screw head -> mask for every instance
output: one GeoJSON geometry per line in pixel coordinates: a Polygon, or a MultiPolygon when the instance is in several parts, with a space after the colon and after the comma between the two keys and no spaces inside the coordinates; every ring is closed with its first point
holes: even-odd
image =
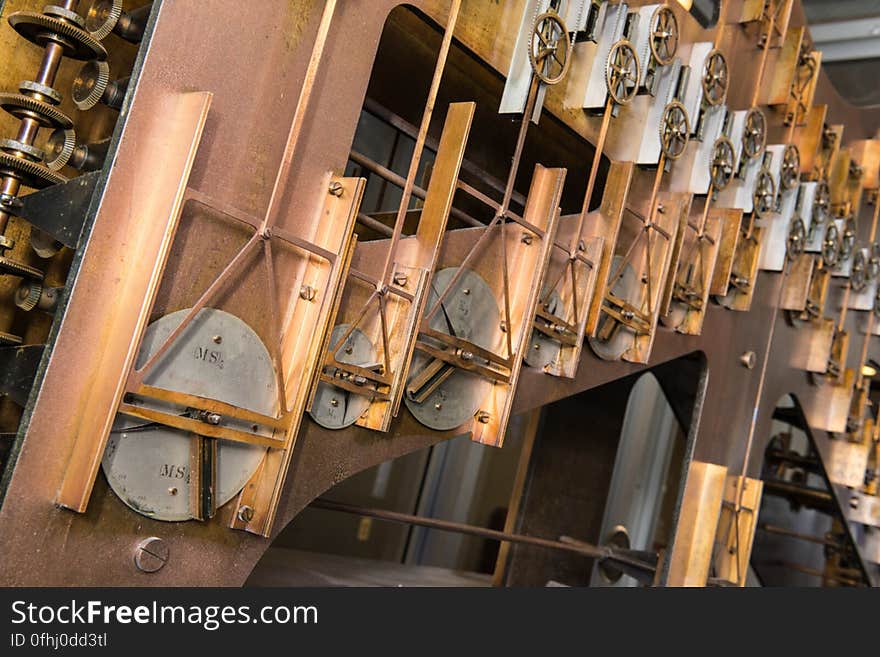
{"type": "Polygon", "coordinates": [[[481,410],[477,412],[476,418],[478,422],[485,424],[489,422],[490,418],[490,414],[486,411],[481,410]]]}
{"type": "Polygon", "coordinates": [[[316,296],[316,290],[311,286],[307,285],[303,285],[300,290],[300,297],[304,300],[309,301],[313,301],[316,296]]]}
{"type": "Polygon", "coordinates": [[[754,351],[747,351],[740,356],[740,361],[743,366],[750,370],[754,368],[756,364],[757,359],[756,355],[754,351]]]}
{"type": "Polygon", "coordinates": [[[334,181],[329,184],[328,192],[333,196],[338,198],[343,195],[344,189],[342,183],[334,181]]]}
{"type": "Polygon", "coordinates": [[[237,514],[238,519],[242,522],[248,523],[252,521],[255,513],[253,507],[246,505],[242,505],[244,506],[239,507],[237,514]]]}
{"type": "Polygon", "coordinates": [[[218,335],[216,335],[212,337],[213,341],[213,342],[217,344],[221,344],[222,342],[222,336],[218,335]]]}
{"type": "Polygon", "coordinates": [[[135,566],[141,571],[147,573],[152,573],[161,570],[166,564],[169,558],[170,551],[168,546],[163,539],[156,537],[149,537],[139,542],[135,549],[134,558],[135,566]]]}
{"type": "Polygon", "coordinates": [[[532,235],[531,234],[527,232],[522,232],[521,242],[526,245],[530,245],[532,243],[533,239],[532,235]]]}

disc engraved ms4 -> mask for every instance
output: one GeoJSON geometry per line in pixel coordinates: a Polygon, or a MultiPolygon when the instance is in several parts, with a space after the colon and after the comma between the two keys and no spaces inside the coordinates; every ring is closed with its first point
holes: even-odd
{"type": "MultiPolygon", "coordinates": [[[[242,320],[221,310],[203,309],[148,374],[146,383],[151,386],[217,400],[270,416],[275,414],[278,396],[276,376],[269,353],[257,334],[242,320]]],[[[194,436],[187,432],[119,414],[110,435],[102,464],[103,470],[112,489],[125,504],[140,514],[162,521],[183,521],[191,518],[190,495],[190,463],[194,436]]],[[[216,455],[216,507],[222,506],[236,495],[255,472],[266,452],[265,447],[218,440],[216,455]]],[[[187,309],[164,316],[147,327],[138,358],[138,367],[142,366],[186,316],[187,309]]],[[[181,415],[192,413],[191,409],[150,400],[149,407],[181,415]]],[[[240,425],[238,421],[217,419],[222,425],[268,435],[268,431],[240,425]]],[[[147,407],[147,403],[135,397],[131,403],[147,407]]]]}

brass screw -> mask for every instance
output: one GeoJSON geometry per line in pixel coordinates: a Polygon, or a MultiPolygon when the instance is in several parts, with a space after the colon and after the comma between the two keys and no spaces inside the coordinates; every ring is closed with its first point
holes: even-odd
{"type": "Polygon", "coordinates": [[[408,277],[405,273],[399,272],[395,273],[393,279],[394,283],[400,287],[405,287],[408,281],[408,277]]]}
{"type": "Polygon", "coordinates": [[[255,513],[253,507],[246,505],[242,505],[244,506],[239,507],[237,514],[239,520],[243,522],[248,523],[252,521],[255,513]]]}
{"type": "Polygon", "coordinates": [[[486,411],[480,410],[482,411],[478,411],[476,418],[478,422],[485,424],[489,422],[490,418],[490,414],[486,411]]]}
{"type": "Polygon", "coordinates": [[[754,368],[756,364],[757,357],[754,351],[747,351],[740,356],[740,361],[743,366],[750,370],[754,368]]]}
{"type": "Polygon", "coordinates": [[[316,296],[316,290],[312,286],[306,285],[302,285],[300,292],[300,297],[307,301],[313,301],[316,296]]]}
{"type": "Polygon", "coordinates": [[[153,573],[162,569],[168,561],[170,552],[168,546],[161,538],[155,537],[151,537],[143,540],[135,547],[134,561],[135,565],[140,571],[147,573],[153,573]]]}
{"type": "Polygon", "coordinates": [[[531,234],[527,232],[522,232],[521,242],[526,245],[531,245],[533,238],[531,234]]]}
{"type": "Polygon", "coordinates": [[[216,335],[212,337],[213,341],[213,342],[217,344],[221,344],[222,342],[222,336],[218,335],[216,335]]]}
{"type": "Polygon", "coordinates": [[[338,198],[342,196],[344,191],[343,185],[339,181],[334,181],[330,183],[328,190],[331,195],[338,198]]]}

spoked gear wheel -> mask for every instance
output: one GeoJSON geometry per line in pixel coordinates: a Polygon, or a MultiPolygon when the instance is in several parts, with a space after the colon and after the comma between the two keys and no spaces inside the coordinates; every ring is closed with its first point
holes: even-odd
{"type": "Polygon", "coordinates": [[[876,281],[880,275],[880,242],[875,242],[870,245],[866,271],[869,281],[876,281]]]}
{"type": "Polygon", "coordinates": [[[678,160],[683,154],[688,144],[690,132],[690,124],[685,107],[679,101],[673,101],[665,108],[660,127],[661,148],[666,158],[670,160],[678,160]]]}
{"type": "Polygon", "coordinates": [[[850,285],[852,290],[856,292],[861,292],[866,288],[868,283],[867,263],[863,250],[858,250],[854,255],[850,275],[850,285]]]}
{"type": "Polygon", "coordinates": [[[820,180],[817,184],[814,196],[812,211],[812,224],[821,225],[828,221],[830,213],[830,209],[831,203],[829,186],[825,180],[820,180]]]}
{"type": "Polygon", "coordinates": [[[830,268],[834,268],[838,263],[840,259],[840,237],[837,225],[833,222],[829,222],[826,228],[825,234],[822,245],[821,252],[825,265],[830,268]]]}
{"type": "Polygon", "coordinates": [[[774,206],[776,194],[776,185],[770,172],[765,168],[759,172],[753,196],[753,207],[755,212],[758,216],[762,216],[772,210],[774,206]]]}
{"type": "Polygon", "coordinates": [[[804,252],[807,237],[805,224],[800,218],[796,218],[791,225],[787,240],[787,255],[789,260],[793,260],[801,256],[804,252]]]}
{"type": "Polygon", "coordinates": [[[716,106],[722,103],[725,99],[729,83],[729,71],[725,56],[718,50],[712,50],[707,57],[704,64],[704,71],[702,79],[702,85],[704,97],[707,104],[711,106],[716,106]]]}
{"type": "Polygon", "coordinates": [[[780,185],[783,191],[788,191],[796,187],[800,180],[800,159],[798,147],[792,144],[785,147],[781,168],[780,181],[780,185]]]}
{"type": "Polygon", "coordinates": [[[762,111],[756,107],[749,110],[745,120],[742,139],[743,143],[743,152],[746,158],[751,159],[759,156],[764,150],[766,143],[766,119],[762,111]]]}
{"type": "Polygon", "coordinates": [[[628,40],[620,40],[611,47],[606,65],[605,77],[607,90],[613,101],[621,106],[630,102],[636,95],[640,73],[640,65],[633,45],[628,40]]]}
{"type": "Polygon", "coordinates": [[[531,66],[534,73],[542,82],[548,85],[554,85],[561,81],[567,73],[570,64],[571,40],[568,30],[561,18],[554,12],[548,12],[537,16],[531,36],[528,53],[531,66]]]}
{"type": "Polygon", "coordinates": [[[844,227],[844,231],[840,241],[840,252],[841,260],[846,261],[853,253],[855,244],[857,229],[855,221],[851,216],[845,220],[844,227]]]}
{"type": "Polygon", "coordinates": [[[711,182],[714,190],[719,191],[725,189],[733,178],[735,166],[735,150],[733,144],[729,138],[722,136],[714,144],[710,166],[710,170],[711,182]]]}
{"type": "Polygon", "coordinates": [[[679,30],[676,16],[670,8],[662,5],[654,14],[651,21],[651,29],[650,46],[653,57],[660,65],[668,65],[674,60],[679,40],[679,30]]]}

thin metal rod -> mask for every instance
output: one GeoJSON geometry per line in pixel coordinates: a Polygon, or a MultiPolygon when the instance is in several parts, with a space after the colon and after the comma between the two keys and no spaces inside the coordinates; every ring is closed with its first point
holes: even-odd
{"type": "Polygon", "coordinates": [[[808,542],[835,547],[840,546],[840,543],[824,537],[801,533],[787,528],[777,526],[767,523],[760,523],[757,528],[767,533],[789,537],[808,542]]]}
{"type": "Polygon", "coordinates": [[[388,249],[382,277],[383,281],[388,282],[392,276],[397,245],[401,236],[413,189],[421,160],[428,131],[451,44],[462,0],[452,0],[448,18],[442,41],[418,135],[414,147],[412,156],[390,242],[388,249]]]}
{"type": "MultiPolygon", "coordinates": [[[[418,135],[418,128],[369,97],[364,101],[364,107],[367,112],[376,116],[412,139],[416,139],[418,135]]],[[[468,159],[464,158],[461,165],[461,170],[472,175],[496,192],[504,193],[504,183],[468,159]]],[[[429,135],[425,139],[426,146],[436,152],[439,148],[439,141],[429,135]]],[[[512,196],[512,200],[517,204],[524,207],[526,203],[525,195],[515,191],[512,196]]]]}
{"type": "Polygon", "coordinates": [[[581,211],[578,221],[578,227],[572,237],[572,243],[570,249],[571,254],[575,253],[580,242],[594,189],[600,162],[604,148],[611,117],[611,111],[613,107],[613,101],[609,96],[605,108],[593,160],[589,174],[588,180],[581,211]]]}
{"type": "Polygon", "coordinates": [[[759,73],[757,77],[752,97],[751,107],[757,107],[765,71],[768,53],[770,48],[770,43],[773,37],[776,16],[775,12],[771,12],[770,17],[766,40],[763,45],[759,69],[759,73]]]}
{"type": "Polygon", "coordinates": [[[293,158],[299,139],[311,97],[335,10],[336,0],[326,0],[324,9],[318,29],[317,34],[303,82],[288,135],[284,151],[262,225],[262,230],[270,226],[275,222],[276,207],[281,206],[282,188],[289,179],[293,158]]]}
{"type": "Polygon", "coordinates": [[[310,507],[369,517],[404,524],[421,526],[439,530],[470,535],[501,542],[508,542],[579,554],[585,557],[603,560],[609,559],[645,570],[655,570],[654,566],[619,552],[609,547],[597,546],[583,542],[569,543],[495,530],[467,524],[386,510],[342,503],[319,498],[311,502],[310,507]]]}

